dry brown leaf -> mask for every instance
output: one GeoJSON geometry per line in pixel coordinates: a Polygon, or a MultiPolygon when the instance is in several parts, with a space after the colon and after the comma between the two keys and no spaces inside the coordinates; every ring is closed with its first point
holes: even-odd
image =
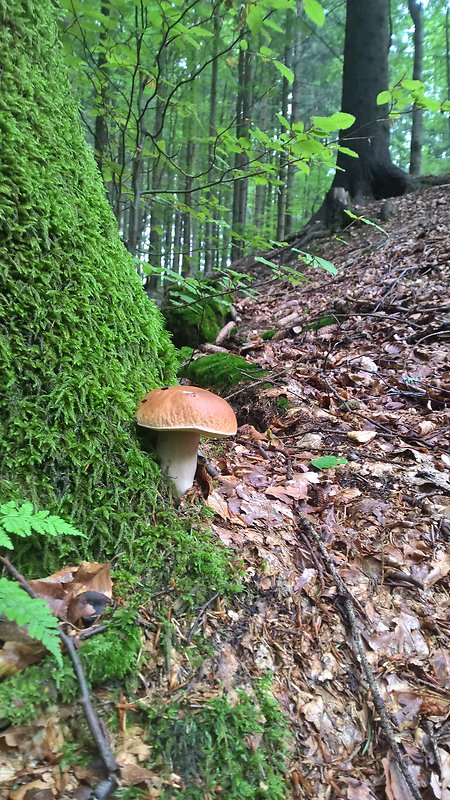
{"type": "Polygon", "coordinates": [[[385,775],[386,783],[385,789],[388,800],[413,800],[412,794],[400,773],[394,758],[391,752],[389,752],[386,758],[381,759],[383,766],[385,775]]]}
{"type": "Polygon", "coordinates": [[[351,778],[345,778],[345,782],[347,783],[347,800],[376,800],[375,796],[366,785],[361,783],[359,780],[351,778]]]}
{"type": "Polygon", "coordinates": [[[376,437],[377,434],[376,431],[368,430],[354,430],[346,432],[347,437],[354,441],[361,444],[365,444],[369,442],[376,437]]]}
{"type": "Polygon", "coordinates": [[[12,641],[6,642],[4,646],[0,651],[0,679],[10,677],[30,665],[38,662],[48,653],[41,643],[27,637],[27,641],[12,641]]]}
{"type": "Polygon", "coordinates": [[[41,779],[37,779],[26,784],[17,789],[13,790],[9,793],[9,800],[53,800],[56,796],[56,791],[53,791],[49,784],[41,779]]]}
{"type": "Polygon", "coordinates": [[[147,788],[155,786],[161,786],[161,779],[153,772],[139,765],[131,763],[126,763],[121,769],[121,777],[123,782],[127,785],[134,785],[145,784],[147,788]]]}
{"type": "Polygon", "coordinates": [[[214,490],[209,496],[206,501],[206,505],[208,505],[214,512],[216,514],[225,520],[230,520],[232,516],[229,510],[227,503],[217,490],[214,490]]]}
{"type": "Polygon", "coordinates": [[[450,573],[450,554],[444,553],[443,551],[439,551],[436,556],[435,560],[431,562],[432,569],[425,579],[425,585],[428,589],[450,573]]]}
{"type": "Polygon", "coordinates": [[[433,791],[434,796],[439,800],[448,800],[450,797],[450,753],[442,748],[437,747],[440,758],[440,775],[439,777],[433,772],[431,776],[430,785],[433,791]]]}

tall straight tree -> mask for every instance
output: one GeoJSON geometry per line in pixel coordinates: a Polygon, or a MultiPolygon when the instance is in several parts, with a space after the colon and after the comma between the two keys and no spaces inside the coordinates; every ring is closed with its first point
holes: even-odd
{"type": "MultiPolygon", "coordinates": [[[[235,155],[235,169],[239,176],[233,183],[233,196],[232,219],[234,237],[231,250],[231,260],[233,261],[239,258],[243,252],[244,237],[247,209],[248,179],[244,174],[248,169],[248,155],[244,148],[235,155]]],[[[247,138],[250,123],[250,111],[252,99],[253,81],[253,68],[251,52],[247,50],[241,49],[239,54],[238,67],[238,90],[236,108],[236,136],[238,140],[247,138]]]]}
{"type": "Polygon", "coordinates": [[[156,496],[157,467],[140,449],[134,433],[133,416],[139,397],[146,391],[174,378],[173,353],[158,310],[146,297],[128,254],[122,245],[94,157],[83,136],[62,60],[51,0],[0,0],[0,71],[3,79],[0,100],[0,186],[0,303],[2,323],[0,333],[0,500],[26,498],[72,519],[90,535],[85,547],[98,558],[125,549],[139,530],[148,536],[148,512],[156,496]]]}
{"type": "MultiPolygon", "coordinates": [[[[424,9],[421,0],[408,0],[408,6],[414,25],[414,54],[413,79],[423,81],[424,30],[424,9]]],[[[412,114],[411,144],[410,153],[410,173],[415,176],[420,176],[422,169],[422,151],[424,135],[424,110],[414,106],[412,114]]]]}
{"type": "Polygon", "coordinates": [[[342,111],[352,114],[356,119],[352,127],[341,133],[339,142],[341,146],[350,148],[358,154],[358,160],[340,151],[337,160],[338,169],[333,183],[333,187],[344,187],[353,199],[365,197],[381,198],[403,194],[409,187],[409,177],[392,163],[390,153],[390,132],[387,105],[377,106],[377,95],[388,87],[389,15],[389,0],[347,0],[347,13],[345,33],[342,105],[342,111]]]}

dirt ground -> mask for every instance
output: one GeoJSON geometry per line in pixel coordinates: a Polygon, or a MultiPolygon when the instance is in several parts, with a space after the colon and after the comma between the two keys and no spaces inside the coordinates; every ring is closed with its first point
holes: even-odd
{"type": "MultiPolygon", "coordinates": [[[[379,203],[363,208],[364,215],[381,227],[353,223],[346,232],[308,248],[335,264],[337,276],[307,268],[307,281],[298,286],[270,279],[262,266],[257,276],[262,292],[257,298],[241,297],[237,304],[237,335],[224,346],[269,371],[266,380],[230,393],[240,424],[237,437],[218,452],[206,446],[206,455],[220,472],[206,502],[215,513],[213,533],[243,559],[247,591],[232,604],[224,606],[214,596],[195,618],[172,619],[182,641],[195,625],[213,645],[214,653],[194,674],[180,647],[169,668],[156,656],[144,677],[148,696],[175,695],[179,686],[195,704],[272,672],[274,692],[289,721],[294,740],[290,764],[289,793],[293,798],[367,800],[450,799],[450,618],[449,614],[450,532],[450,185],[392,200],[395,215],[387,222],[378,221],[379,203]]],[[[57,715],[41,721],[32,731],[2,733],[2,764],[11,763],[16,785],[3,796],[16,800],[50,800],[54,797],[79,797],[88,769],[64,772],[57,756],[61,748],[61,718],[57,715]],[[32,752],[35,787],[20,785],[18,768],[24,763],[24,741],[27,759],[32,752]]],[[[114,743],[123,762],[139,765],[147,754],[136,727],[114,743]]],[[[151,625],[144,633],[153,642],[151,625]]]]}

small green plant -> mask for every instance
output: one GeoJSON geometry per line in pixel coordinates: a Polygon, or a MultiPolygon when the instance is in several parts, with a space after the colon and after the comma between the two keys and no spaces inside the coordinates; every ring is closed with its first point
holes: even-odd
{"type": "MultiPolygon", "coordinates": [[[[59,642],[58,621],[51,611],[44,599],[31,597],[16,583],[6,578],[0,578],[0,613],[8,620],[14,622],[21,627],[25,627],[30,637],[40,642],[55,658],[59,665],[63,665],[59,642]]],[[[49,537],[56,537],[64,535],[76,535],[82,537],[82,533],[60,518],[45,510],[35,512],[31,503],[19,503],[11,501],[0,506],[0,548],[13,550],[14,546],[11,535],[23,538],[30,537],[34,533],[49,537]]]]}
{"type": "Polygon", "coordinates": [[[310,464],[318,469],[323,470],[333,468],[340,465],[344,465],[348,463],[348,460],[344,457],[340,457],[329,455],[311,459],[310,464]]]}
{"type": "Polygon", "coordinates": [[[261,338],[265,341],[270,341],[273,337],[278,331],[277,329],[270,329],[263,331],[261,334],[261,338]]]}

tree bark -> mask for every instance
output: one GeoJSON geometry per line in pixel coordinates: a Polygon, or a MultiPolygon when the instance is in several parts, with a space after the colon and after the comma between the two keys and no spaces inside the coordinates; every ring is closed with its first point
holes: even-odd
{"type": "MultiPolygon", "coordinates": [[[[207,176],[208,180],[212,180],[214,173],[214,143],[213,138],[216,134],[216,109],[217,103],[218,69],[219,65],[217,55],[219,47],[220,31],[220,21],[217,7],[213,19],[213,39],[212,54],[211,77],[211,85],[209,119],[209,137],[207,158],[208,158],[208,171],[207,176]]],[[[214,234],[214,220],[211,207],[209,213],[211,217],[205,224],[205,237],[204,268],[206,276],[213,270],[214,254],[214,246],[213,242],[214,234]]],[[[206,192],[207,199],[211,199],[213,195],[214,189],[209,189],[206,192]]]]}
{"type": "MultiPolygon", "coordinates": [[[[286,188],[287,176],[286,156],[283,150],[279,155],[279,165],[278,178],[281,182],[278,188],[277,203],[277,216],[276,237],[278,241],[282,240],[285,234],[285,221],[287,192],[286,188]]],[[[286,66],[291,67],[291,61],[292,19],[288,11],[286,17],[287,39],[284,51],[284,62],[286,66]]],[[[283,77],[281,96],[281,114],[286,119],[288,115],[289,83],[287,79],[283,77]]]]}
{"type": "MultiPolygon", "coordinates": [[[[423,81],[424,28],[424,12],[422,3],[417,0],[408,0],[408,5],[410,14],[414,23],[414,54],[413,79],[423,81]]],[[[410,149],[410,164],[409,171],[414,176],[420,176],[422,171],[422,151],[424,135],[423,122],[424,110],[414,106],[412,114],[411,146],[410,149]]]]}
{"type": "MultiPolygon", "coordinates": [[[[241,49],[239,54],[238,77],[239,88],[236,109],[236,134],[238,138],[247,136],[250,119],[251,94],[252,90],[252,67],[251,54],[249,50],[245,51],[241,49]]],[[[231,251],[231,262],[240,258],[243,252],[244,241],[243,237],[245,228],[248,180],[245,176],[234,180],[233,193],[232,224],[234,236],[231,251]]],[[[235,163],[235,169],[240,172],[246,171],[248,164],[248,156],[245,150],[236,154],[235,163]]]]}
{"type": "MultiPolygon", "coordinates": [[[[291,66],[294,73],[294,80],[292,90],[290,121],[291,125],[299,121],[301,96],[300,64],[301,50],[301,22],[303,11],[303,0],[297,0],[295,15],[290,13],[290,18],[293,29],[292,56],[292,61],[291,66]]],[[[297,170],[295,163],[289,162],[287,170],[286,201],[285,225],[284,236],[291,234],[294,225],[295,205],[295,181],[297,170]]]]}
{"type": "MultiPolygon", "coordinates": [[[[108,100],[107,94],[108,84],[108,77],[105,68],[107,61],[104,45],[108,35],[107,29],[102,26],[99,36],[99,52],[97,63],[98,76],[100,84],[96,108],[97,110],[95,121],[94,136],[94,149],[96,162],[104,181],[103,164],[108,145],[108,126],[106,120],[106,108],[108,100]]],[[[107,18],[110,14],[110,5],[109,0],[103,0],[100,10],[102,15],[107,18]]]]}
{"type": "Polygon", "coordinates": [[[377,95],[388,87],[389,13],[389,0],[347,0],[347,18],[345,31],[342,111],[352,114],[357,118],[351,128],[340,133],[339,144],[358,152],[358,160],[340,152],[337,159],[338,168],[332,187],[344,187],[353,199],[358,201],[365,197],[378,199],[404,194],[411,186],[410,177],[392,163],[389,150],[390,137],[387,105],[377,106],[377,95]]]}

